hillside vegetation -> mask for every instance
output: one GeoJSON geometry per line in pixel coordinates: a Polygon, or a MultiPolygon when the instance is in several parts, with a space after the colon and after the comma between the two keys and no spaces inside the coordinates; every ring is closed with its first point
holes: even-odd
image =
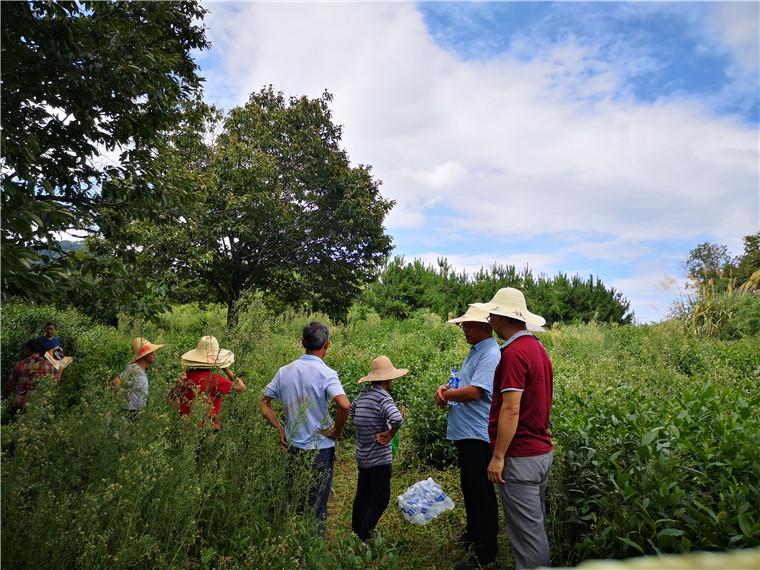
{"type": "MultiPolygon", "coordinates": [[[[65,348],[76,358],[59,386],[42,381],[25,415],[2,430],[2,557],[14,568],[67,567],[192,567],[431,568],[453,563],[462,555],[452,545],[464,518],[461,506],[423,528],[405,523],[392,502],[378,527],[382,537],[365,547],[350,534],[350,508],[356,483],[350,432],[340,445],[327,539],[287,507],[299,498],[299,484],[285,488],[284,455],[256,409],[260,393],[277,368],[300,354],[300,329],[315,314],[271,314],[254,298],[241,311],[238,326],[227,332],[223,307],[176,306],[154,324],[122,318],[119,328],[97,325],[74,310],[57,310],[8,302],[3,305],[2,372],[6,379],[22,343],[51,318],[57,320],[65,348]],[[217,436],[179,420],[164,398],[180,372],[179,355],[195,346],[201,334],[213,334],[236,354],[235,371],[246,379],[249,391],[225,400],[222,412],[223,429],[217,436]],[[134,422],[125,422],[109,383],[129,359],[129,340],[138,335],[167,344],[150,370],[151,395],[148,407],[134,422]]],[[[729,341],[694,336],[676,321],[653,326],[558,325],[540,336],[555,364],[555,396],[552,429],[557,448],[550,489],[550,533],[554,564],[572,564],[586,559],[760,546],[760,491],[758,484],[760,421],[755,411],[760,404],[760,337],[752,335],[729,341]]],[[[346,325],[332,325],[333,345],[325,360],[338,371],[350,398],[375,355],[384,353],[412,372],[393,389],[407,416],[394,474],[393,496],[415,481],[432,475],[460,502],[453,447],[445,440],[445,416],[433,405],[432,392],[468,351],[460,331],[431,313],[417,312],[405,321],[352,312],[346,325]]],[[[502,537],[500,560],[507,563],[510,549],[502,537]]]]}

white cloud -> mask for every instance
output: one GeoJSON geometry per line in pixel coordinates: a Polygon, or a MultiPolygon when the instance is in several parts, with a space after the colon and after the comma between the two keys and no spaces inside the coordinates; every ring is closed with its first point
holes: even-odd
{"type": "Polygon", "coordinates": [[[737,61],[742,68],[756,76],[760,62],[760,5],[755,2],[719,2],[714,5],[714,19],[712,23],[719,38],[726,47],[734,52],[737,61]]]}
{"type": "MultiPolygon", "coordinates": [[[[621,61],[619,67],[602,61],[592,46],[570,41],[535,53],[529,61],[508,54],[485,61],[465,61],[437,46],[416,9],[412,4],[375,3],[317,4],[253,4],[212,6],[207,22],[220,64],[209,74],[208,89],[224,86],[223,105],[242,104],[250,93],[269,83],[289,95],[319,96],[325,88],[334,93],[334,119],[345,126],[344,143],[354,163],[372,164],[376,176],[384,182],[382,194],[398,202],[386,223],[390,230],[417,228],[426,234],[443,233],[442,227],[433,227],[432,207],[453,213],[445,229],[503,240],[549,234],[575,236],[572,244],[589,235],[604,235],[607,242],[526,259],[534,269],[562,270],[561,261],[574,251],[595,259],[633,260],[649,252],[638,241],[684,239],[707,235],[725,243],[758,229],[758,131],[734,119],[715,117],[697,103],[670,99],[641,104],[626,96],[627,69],[640,63],[621,61]]],[[[459,268],[509,262],[522,267],[523,261],[482,255],[461,259],[445,254],[459,268]]],[[[725,37],[739,45],[747,44],[749,35],[735,18],[725,37]]],[[[652,285],[649,274],[627,284],[644,289],[652,285]]]]}
{"type": "Polygon", "coordinates": [[[636,322],[646,323],[660,320],[666,316],[675,299],[686,296],[686,280],[664,272],[643,273],[632,277],[614,280],[610,285],[623,292],[634,309],[636,322]]]}
{"type": "Polygon", "coordinates": [[[542,273],[551,274],[563,258],[562,254],[552,253],[515,253],[506,255],[494,253],[481,253],[470,255],[445,253],[441,252],[428,252],[413,256],[428,264],[436,265],[438,258],[446,258],[449,264],[459,272],[464,272],[471,275],[476,273],[482,268],[488,269],[494,265],[512,265],[519,271],[528,266],[533,274],[537,276],[542,273]]]}

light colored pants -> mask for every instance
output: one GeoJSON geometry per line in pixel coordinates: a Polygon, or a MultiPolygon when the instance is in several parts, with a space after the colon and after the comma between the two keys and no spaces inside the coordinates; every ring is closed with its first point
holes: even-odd
{"type": "Polygon", "coordinates": [[[545,528],[545,494],[553,456],[551,452],[543,455],[528,457],[506,457],[503,475],[506,484],[498,485],[506,520],[507,533],[515,559],[516,570],[524,570],[550,565],[550,553],[548,540],[545,528]]]}

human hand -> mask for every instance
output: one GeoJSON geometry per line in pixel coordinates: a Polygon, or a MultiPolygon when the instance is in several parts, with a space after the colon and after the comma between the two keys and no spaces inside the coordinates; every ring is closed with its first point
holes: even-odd
{"type": "Polygon", "coordinates": [[[334,441],[340,438],[342,434],[342,430],[340,431],[336,430],[334,426],[329,428],[328,428],[321,431],[321,434],[330,439],[334,441]]]}
{"type": "Polygon", "coordinates": [[[380,432],[376,434],[375,438],[377,443],[381,445],[386,446],[391,442],[393,437],[389,429],[388,431],[380,432]]]}
{"type": "Polygon", "coordinates": [[[445,391],[449,390],[449,386],[445,384],[438,387],[436,391],[435,396],[436,403],[438,407],[444,409],[448,405],[443,395],[445,391]]]}
{"type": "Polygon", "coordinates": [[[502,475],[504,467],[504,458],[498,458],[494,456],[491,460],[487,468],[487,475],[490,482],[502,484],[506,483],[502,475]]]}
{"type": "Polygon", "coordinates": [[[242,379],[243,378],[237,377],[235,379],[235,387],[236,391],[240,393],[246,390],[246,386],[242,379]]]}
{"type": "Polygon", "coordinates": [[[287,449],[288,445],[288,443],[284,428],[280,428],[279,431],[279,444],[281,448],[286,449],[287,449]]]}

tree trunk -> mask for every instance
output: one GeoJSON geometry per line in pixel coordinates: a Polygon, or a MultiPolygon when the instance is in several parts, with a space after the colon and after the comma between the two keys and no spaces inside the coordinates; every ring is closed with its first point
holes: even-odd
{"type": "Polygon", "coordinates": [[[239,298],[239,295],[233,297],[228,299],[227,304],[227,329],[229,330],[236,326],[238,321],[238,309],[237,302],[239,298]]]}

